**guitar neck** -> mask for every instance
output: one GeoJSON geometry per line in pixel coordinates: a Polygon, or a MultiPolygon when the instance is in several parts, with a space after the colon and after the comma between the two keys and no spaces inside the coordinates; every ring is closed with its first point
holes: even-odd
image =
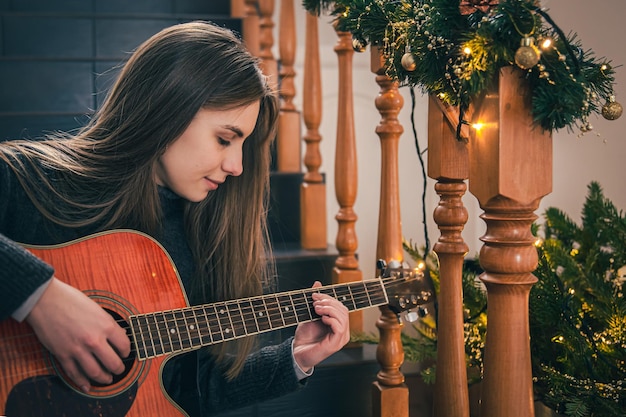
{"type": "Polygon", "coordinates": [[[138,358],[142,360],[168,354],[191,350],[238,338],[286,328],[302,323],[319,319],[313,308],[311,294],[317,292],[329,295],[337,299],[351,311],[388,304],[388,298],[381,279],[367,280],[279,293],[230,301],[213,303],[185,308],[130,316],[129,320],[138,358]]]}

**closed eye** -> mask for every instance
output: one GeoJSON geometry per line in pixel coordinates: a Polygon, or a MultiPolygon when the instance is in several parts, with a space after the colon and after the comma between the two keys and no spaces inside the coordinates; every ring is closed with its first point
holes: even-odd
{"type": "Polygon", "coordinates": [[[228,146],[232,143],[231,142],[230,140],[223,139],[225,138],[218,137],[218,143],[222,146],[228,146]]]}

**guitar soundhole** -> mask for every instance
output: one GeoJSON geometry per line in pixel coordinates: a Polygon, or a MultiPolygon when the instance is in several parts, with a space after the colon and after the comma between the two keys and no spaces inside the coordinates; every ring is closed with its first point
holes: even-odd
{"type": "MultiPolygon", "coordinates": [[[[131,349],[129,356],[123,359],[123,361],[125,368],[121,374],[117,375],[114,374],[112,382],[108,384],[103,384],[93,381],[91,381],[93,387],[97,387],[101,388],[117,384],[121,381],[125,379],[131,372],[135,364],[136,356],[135,350],[131,349]]],[[[125,329],[128,337],[132,340],[132,336],[129,324],[125,320],[121,315],[116,312],[110,310],[105,308],[105,312],[106,311],[115,319],[118,324],[125,329]]]]}

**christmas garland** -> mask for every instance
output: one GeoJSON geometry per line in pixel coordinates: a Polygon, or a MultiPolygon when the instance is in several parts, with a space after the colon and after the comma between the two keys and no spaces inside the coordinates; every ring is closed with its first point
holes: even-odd
{"type": "Polygon", "coordinates": [[[576,34],[565,35],[536,0],[335,0],[303,0],[304,6],[311,13],[329,12],[334,18],[338,30],[352,33],[354,50],[362,51],[370,44],[377,46],[383,53],[386,73],[402,86],[419,87],[425,93],[437,96],[447,105],[458,106],[461,119],[469,107],[473,98],[486,91],[502,67],[516,65],[523,70],[532,90],[532,112],[535,123],[550,132],[565,128],[571,131],[576,127],[583,133],[592,129],[588,118],[593,113],[600,114],[610,121],[621,117],[622,107],[615,99],[613,87],[615,72],[610,60],[596,58],[591,50],[584,50],[576,34]]]}

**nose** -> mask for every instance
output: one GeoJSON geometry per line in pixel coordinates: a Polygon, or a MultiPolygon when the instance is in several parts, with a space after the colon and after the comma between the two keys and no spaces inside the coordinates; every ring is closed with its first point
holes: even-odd
{"type": "Polygon", "coordinates": [[[234,152],[230,152],[224,160],[222,166],[223,170],[228,174],[232,176],[240,176],[243,172],[243,157],[241,149],[232,150],[234,152]]]}

